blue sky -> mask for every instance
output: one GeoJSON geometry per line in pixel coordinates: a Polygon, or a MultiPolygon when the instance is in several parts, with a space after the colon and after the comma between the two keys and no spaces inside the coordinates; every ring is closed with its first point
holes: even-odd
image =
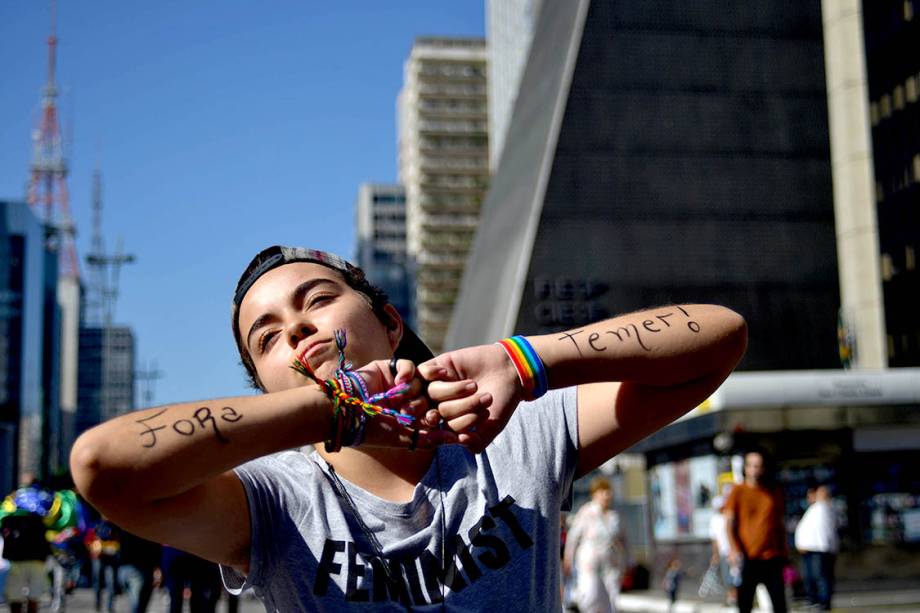
{"type": "MultiPolygon", "coordinates": [[[[81,259],[88,250],[91,232],[91,175],[98,163],[104,177],[104,230],[109,250],[119,238],[138,261],[122,270],[116,319],[135,328],[140,366],[153,359],[164,376],[156,385],[156,403],[252,393],[245,385],[229,329],[229,295],[243,267],[259,249],[274,243],[306,245],[353,257],[354,199],[361,181],[394,181],[396,177],[395,99],[402,82],[403,63],[415,37],[427,35],[484,36],[484,6],[478,1],[419,0],[391,2],[200,1],[161,0],[146,3],[58,0],[58,83],[63,91],[60,104],[65,133],[73,135],[69,145],[71,210],[78,227],[78,249],[81,259]]],[[[30,134],[38,119],[40,93],[46,74],[49,4],[37,0],[0,4],[0,198],[23,198],[31,152],[30,134]]]]}

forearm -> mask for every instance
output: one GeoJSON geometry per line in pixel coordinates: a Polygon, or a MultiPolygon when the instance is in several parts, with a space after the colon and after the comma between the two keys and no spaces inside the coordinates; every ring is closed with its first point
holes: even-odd
{"type": "Polygon", "coordinates": [[[739,554],[743,554],[743,548],[737,533],[737,526],[735,520],[729,517],[726,521],[726,526],[727,534],[731,551],[739,554]]]}
{"type": "Polygon", "coordinates": [[[182,493],[211,478],[256,457],[322,440],[329,428],[330,402],[317,388],[297,388],[278,393],[172,405],[144,410],[120,416],[85,432],[75,443],[71,456],[71,469],[78,490],[91,502],[104,510],[107,505],[150,503],[182,493]]]}
{"type": "Polygon", "coordinates": [[[654,386],[673,386],[731,370],[743,354],[746,344],[746,327],[743,318],[729,309],[712,305],[677,305],[636,312],[564,332],[528,338],[547,369],[550,387],[557,388],[594,382],[625,381],[654,386]]]}

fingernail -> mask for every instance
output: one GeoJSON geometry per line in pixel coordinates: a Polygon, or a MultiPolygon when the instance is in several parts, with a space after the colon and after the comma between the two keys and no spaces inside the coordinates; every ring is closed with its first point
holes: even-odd
{"type": "Polygon", "coordinates": [[[466,391],[473,391],[477,388],[477,384],[473,381],[469,381],[464,385],[463,389],[466,391]]]}

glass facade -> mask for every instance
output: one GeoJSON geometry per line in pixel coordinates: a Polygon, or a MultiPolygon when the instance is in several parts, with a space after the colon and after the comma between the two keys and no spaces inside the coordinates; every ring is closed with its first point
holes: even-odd
{"type": "Polygon", "coordinates": [[[135,345],[134,334],[129,327],[114,326],[108,329],[104,327],[80,327],[76,431],[77,435],[101,422],[134,410],[135,345]]]}
{"type": "Polygon", "coordinates": [[[372,283],[385,291],[391,304],[395,307],[408,325],[414,327],[412,299],[414,292],[409,273],[406,249],[406,204],[405,191],[401,185],[371,184],[361,184],[356,204],[357,238],[356,261],[372,283]]]}
{"type": "Polygon", "coordinates": [[[60,414],[58,400],[58,378],[57,357],[59,312],[56,300],[57,254],[47,249],[44,228],[24,202],[0,201],[0,464],[3,468],[0,478],[0,490],[9,492],[26,475],[41,477],[61,468],[60,414]]]}

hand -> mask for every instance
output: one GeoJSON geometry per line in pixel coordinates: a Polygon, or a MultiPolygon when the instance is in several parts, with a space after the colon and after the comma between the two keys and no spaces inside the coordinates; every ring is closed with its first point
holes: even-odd
{"type": "MultiPolygon", "coordinates": [[[[395,377],[388,360],[377,360],[357,370],[358,374],[364,379],[371,395],[385,391],[404,382],[409,385],[409,391],[384,405],[416,418],[409,427],[397,421],[394,417],[383,415],[368,418],[364,445],[377,446],[430,449],[442,444],[453,444],[459,442],[456,432],[437,428],[442,418],[427,393],[429,382],[422,378],[416,366],[410,360],[397,360],[395,377]]],[[[449,409],[456,413],[458,419],[475,422],[475,418],[480,415],[484,395],[477,393],[477,385],[472,381],[456,381],[442,388],[440,397],[450,399],[449,409]]],[[[445,369],[433,368],[428,371],[433,376],[443,378],[449,376],[445,369]]]]}
{"type": "Polygon", "coordinates": [[[740,551],[736,550],[737,549],[732,549],[729,553],[728,557],[729,563],[733,566],[738,566],[741,562],[741,556],[740,551]]]}
{"type": "Polygon", "coordinates": [[[523,397],[523,389],[516,370],[501,346],[494,344],[461,349],[443,354],[419,366],[419,371],[425,379],[429,380],[428,393],[430,398],[438,403],[437,411],[451,429],[458,433],[458,441],[478,453],[482,451],[503,429],[523,397]],[[477,385],[480,401],[478,415],[470,417],[476,410],[466,398],[457,399],[457,384],[469,379],[477,385]]]}

